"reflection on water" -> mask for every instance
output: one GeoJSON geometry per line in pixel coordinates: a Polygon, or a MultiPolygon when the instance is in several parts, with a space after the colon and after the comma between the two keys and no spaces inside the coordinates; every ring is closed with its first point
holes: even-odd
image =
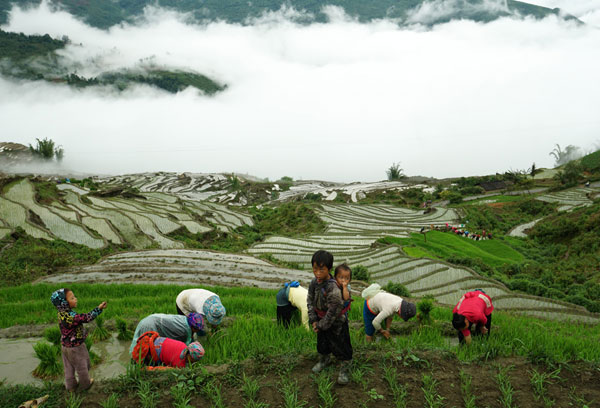
{"type": "MultiPolygon", "coordinates": [[[[32,372],[39,363],[32,346],[43,338],[25,338],[23,339],[0,339],[0,379],[4,379],[8,384],[41,384],[44,382],[32,376],[32,372]]],[[[99,343],[95,343],[91,348],[102,358],[102,362],[91,369],[90,374],[92,378],[111,378],[126,372],[125,368],[129,360],[128,352],[130,341],[121,341],[116,338],[116,333],[112,337],[99,343]]],[[[63,381],[63,377],[58,377],[57,381],[63,381]]]]}

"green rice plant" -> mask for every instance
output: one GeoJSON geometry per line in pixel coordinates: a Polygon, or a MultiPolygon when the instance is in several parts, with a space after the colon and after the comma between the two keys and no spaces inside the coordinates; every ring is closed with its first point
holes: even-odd
{"type": "Polygon", "coordinates": [[[104,408],[119,408],[118,396],[116,393],[112,393],[106,400],[102,402],[100,402],[101,407],[104,408]]]}
{"type": "Polygon", "coordinates": [[[494,377],[499,386],[501,394],[499,401],[502,408],[513,408],[517,407],[513,404],[513,399],[515,391],[510,382],[510,379],[508,373],[512,368],[512,366],[505,367],[499,367],[499,373],[494,377]]]}
{"type": "Polygon", "coordinates": [[[328,370],[324,370],[317,376],[312,375],[314,380],[317,384],[318,389],[317,393],[319,397],[323,404],[322,407],[325,408],[333,408],[337,399],[337,397],[332,393],[333,381],[329,377],[328,370]]]}
{"type": "Polygon", "coordinates": [[[408,393],[406,387],[398,381],[397,370],[391,365],[384,365],[383,368],[384,374],[384,378],[387,382],[392,394],[395,407],[398,408],[406,408],[407,404],[407,397],[408,393]]]}
{"type": "Polygon", "coordinates": [[[357,366],[352,368],[351,373],[351,379],[353,383],[360,384],[362,387],[365,391],[368,385],[368,380],[364,370],[360,367],[357,366]]]}
{"type": "Polygon", "coordinates": [[[465,408],[476,408],[476,397],[473,395],[471,383],[472,383],[472,376],[467,373],[463,370],[460,370],[459,374],[461,382],[461,390],[463,398],[465,408]]]}
{"type": "MultiPolygon", "coordinates": [[[[211,406],[214,408],[225,408],[225,406],[221,392],[221,386],[216,384],[213,380],[207,384],[203,389],[203,393],[205,397],[211,401],[211,406]]],[[[180,407],[183,408],[185,407],[180,407]]]]}
{"type": "Polygon", "coordinates": [[[115,320],[118,333],[117,338],[120,340],[132,340],[133,336],[133,332],[127,327],[127,322],[123,319],[119,317],[118,316],[115,320]]]}
{"type": "Polygon", "coordinates": [[[444,397],[438,394],[436,389],[437,385],[437,380],[434,379],[432,375],[423,374],[422,379],[423,386],[421,388],[424,393],[425,403],[425,408],[439,408],[443,406],[444,397]]]}
{"type": "Polygon", "coordinates": [[[587,401],[584,395],[578,393],[576,387],[574,386],[569,389],[569,401],[570,399],[569,405],[570,407],[581,408],[591,408],[594,401],[587,401]]]}
{"type": "Polygon", "coordinates": [[[102,341],[107,339],[110,337],[110,333],[108,331],[104,326],[104,318],[102,315],[98,315],[95,320],[96,326],[92,333],[91,332],[90,338],[95,342],[102,341]]]}
{"type": "Polygon", "coordinates": [[[242,378],[242,390],[244,394],[248,400],[255,400],[259,390],[260,386],[257,380],[243,373],[242,378]]]}
{"type": "Polygon", "coordinates": [[[138,390],[137,394],[140,399],[141,405],[144,408],[156,408],[158,401],[158,394],[152,390],[150,382],[146,381],[140,381],[138,386],[138,390]]]}
{"type": "Polygon", "coordinates": [[[60,347],[41,341],[36,343],[33,347],[35,353],[40,362],[33,372],[34,376],[44,379],[50,379],[55,378],[62,374],[63,370],[63,367],[61,359],[61,351],[60,347]]]}
{"type": "Polygon", "coordinates": [[[143,380],[145,372],[142,365],[134,363],[132,360],[126,367],[126,372],[119,377],[119,382],[125,386],[129,388],[132,386],[136,386],[143,380]]]}
{"type": "Polygon", "coordinates": [[[188,404],[191,400],[190,392],[188,388],[182,383],[178,383],[171,387],[170,391],[172,396],[174,400],[173,403],[173,407],[178,408],[193,408],[188,404]]]}
{"type": "Polygon", "coordinates": [[[544,402],[544,407],[549,408],[554,406],[554,401],[548,395],[547,389],[547,385],[551,383],[550,379],[556,379],[560,380],[559,374],[561,369],[559,368],[549,373],[540,373],[534,368],[530,373],[530,380],[534,393],[534,397],[538,402],[540,399],[544,402]]]}
{"type": "Polygon", "coordinates": [[[297,381],[290,379],[282,380],[280,384],[280,391],[282,395],[284,402],[284,408],[303,408],[308,403],[305,401],[301,401],[298,396],[299,392],[297,381]]]}
{"type": "Polygon", "coordinates": [[[65,399],[65,407],[68,408],[80,408],[84,400],[84,399],[83,395],[79,395],[73,392],[70,392],[65,399]]]}
{"type": "Polygon", "coordinates": [[[60,328],[56,326],[45,328],[43,336],[47,341],[60,348],[61,346],[61,335],[60,328]]]}

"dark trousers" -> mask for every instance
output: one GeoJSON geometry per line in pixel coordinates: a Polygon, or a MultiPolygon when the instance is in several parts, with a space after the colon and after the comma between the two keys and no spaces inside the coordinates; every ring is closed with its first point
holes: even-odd
{"type": "Polygon", "coordinates": [[[346,321],[337,335],[331,328],[324,331],[320,330],[317,334],[317,350],[319,354],[326,355],[331,353],[340,361],[352,360],[353,351],[350,339],[348,321],[346,321]]]}
{"type": "MultiPolygon", "coordinates": [[[[491,330],[492,313],[491,315],[486,315],[487,321],[485,325],[488,331],[485,337],[489,337],[491,330]]],[[[458,330],[458,336],[459,342],[460,344],[464,343],[464,336],[462,332],[458,330]]],[[[480,336],[481,334],[479,330],[482,325],[478,324],[475,331],[475,332],[471,334],[475,336],[480,336]]],[[[470,323],[469,327],[470,332],[474,323],[470,323]]]]}
{"type": "Polygon", "coordinates": [[[294,313],[298,309],[294,306],[290,304],[284,306],[277,306],[277,322],[285,327],[289,327],[294,313]]]}

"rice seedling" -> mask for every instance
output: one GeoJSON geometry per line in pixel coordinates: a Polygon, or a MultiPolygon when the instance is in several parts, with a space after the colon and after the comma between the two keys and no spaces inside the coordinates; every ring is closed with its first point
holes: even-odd
{"type": "Polygon", "coordinates": [[[365,371],[360,367],[356,366],[352,368],[351,373],[351,379],[353,383],[360,384],[362,387],[365,391],[368,385],[368,379],[366,375],[365,376],[365,371]]]}
{"type": "Polygon", "coordinates": [[[100,402],[101,407],[104,408],[119,408],[119,405],[118,396],[116,393],[112,393],[106,400],[102,402],[100,402]]]}
{"type": "Polygon", "coordinates": [[[313,376],[314,381],[317,383],[318,388],[317,393],[319,397],[323,404],[322,407],[325,408],[333,408],[337,399],[337,397],[332,393],[333,381],[329,377],[328,370],[324,370],[317,376],[313,376]]]}
{"type": "Polygon", "coordinates": [[[193,408],[188,404],[191,400],[190,393],[189,389],[182,383],[178,383],[172,387],[171,387],[170,391],[172,396],[174,400],[172,405],[176,408],[193,408]]]}
{"type": "Polygon", "coordinates": [[[280,391],[282,395],[284,402],[284,408],[303,408],[308,402],[300,400],[298,396],[299,392],[297,381],[290,379],[282,379],[280,386],[280,391]]]}
{"type": "Polygon", "coordinates": [[[423,374],[422,379],[423,386],[421,388],[424,394],[425,402],[425,407],[430,408],[439,408],[443,406],[444,397],[438,394],[436,389],[437,385],[437,380],[434,379],[432,375],[423,374]]]}
{"type": "Polygon", "coordinates": [[[214,408],[225,408],[225,406],[222,395],[221,390],[221,384],[217,385],[214,380],[207,383],[202,390],[203,395],[209,400],[211,401],[211,406],[214,408]]]}
{"type": "Polygon", "coordinates": [[[537,401],[542,400],[545,408],[549,408],[553,406],[555,401],[548,396],[547,385],[551,383],[550,379],[556,379],[560,380],[559,374],[561,369],[559,368],[549,373],[541,373],[534,369],[530,372],[530,380],[534,393],[534,397],[537,401]]]}
{"type": "Polygon", "coordinates": [[[127,327],[127,322],[123,319],[119,317],[118,316],[115,320],[118,333],[117,338],[120,340],[132,340],[133,336],[133,332],[127,327]]]}
{"type": "Polygon", "coordinates": [[[499,400],[501,407],[506,408],[516,408],[513,402],[514,392],[514,388],[512,387],[508,373],[512,368],[512,366],[508,366],[506,367],[499,367],[499,371],[495,378],[499,386],[501,394],[499,400]]]}
{"type": "Polygon", "coordinates": [[[431,324],[432,321],[431,316],[431,312],[434,306],[433,307],[434,298],[428,296],[423,299],[417,303],[418,317],[420,323],[425,324],[431,324]]]}
{"type": "Polygon", "coordinates": [[[79,395],[73,392],[70,392],[65,399],[65,407],[68,408],[80,408],[84,400],[84,399],[83,395],[79,395]]]}
{"type": "Polygon", "coordinates": [[[61,359],[61,350],[59,346],[49,344],[43,341],[40,341],[33,346],[34,351],[40,362],[33,372],[34,376],[44,379],[50,379],[55,378],[62,374],[63,370],[63,367],[61,359]]]}
{"type": "Polygon", "coordinates": [[[61,333],[59,327],[55,326],[45,328],[44,332],[43,337],[48,341],[54,345],[60,347],[61,345],[61,333]]]}
{"type": "Polygon", "coordinates": [[[253,378],[243,373],[242,378],[242,390],[244,394],[248,400],[255,400],[259,390],[260,386],[256,378],[253,378]]]}
{"type": "Polygon", "coordinates": [[[158,394],[154,391],[152,389],[150,382],[146,381],[140,381],[138,386],[138,390],[137,394],[140,399],[140,402],[143,408],[155,408],[158,403],[158,394]]]}
{"type": "Polygon", "coordinates": [[[461,390],[463,398],[465,408],[476,408],[476,398],[473,394],[471,384],[472,380],[472,376],[467,373],[463,370],[460,370],[459,374],[461,382],[461,390]]]}
{"type": "Polygon", "coordinates": [[[587,401],[584,395],[577,392],[576,386],[572,386],[569,391],[569,398],[570,402],[568,406],[578,408],[592,408],[593,401],[587,401]]]}
{"type": "Polygon", "coordinates": [[[96,342],[105,340],[109,338],[110,334],[108,330],[104,327],[104,318],[102,315],[98,315],[95,320],[96,326],[90,336],[93,341],[96,342]]]}
{"type": "Polygon", "coordinates": [[[407,400],[408,392],[405,386],[399,382],[396,369],[391,365],[383,365],[384,374],[384,378],[388,384],[391,391],[395,407],[398,408],[406,408],[407,404],[407,400]]]}

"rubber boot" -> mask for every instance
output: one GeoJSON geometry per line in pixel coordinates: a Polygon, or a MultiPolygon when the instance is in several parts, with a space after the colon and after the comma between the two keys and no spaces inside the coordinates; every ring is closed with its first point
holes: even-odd
{"type": "Polygon", "coordinates": [[[330,365],[331,361],[330,354],[325,354],[327,355],[320,354],[320,358],[318,363],[312,367],[312,372],[316,374],[320,373],[323,369],[329,365],[330,365]]]}
{"type": "Polygon", "coordinates": [[[338,376],[337,383],[341,385],[345,385],[349,383],[351,360],[347,360],[342,362],[340,368],[339,374],[338,376]]]}

